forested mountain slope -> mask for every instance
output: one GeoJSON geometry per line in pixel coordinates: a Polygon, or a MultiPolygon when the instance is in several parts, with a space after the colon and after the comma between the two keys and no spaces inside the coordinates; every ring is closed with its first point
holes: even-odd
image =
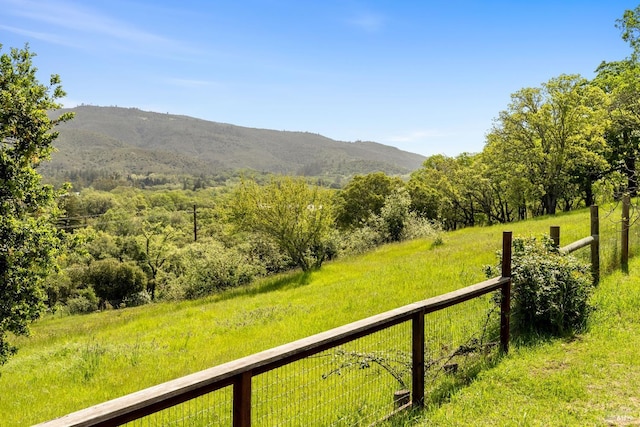
{"type": "Polygon", "coordinates": [[[423,156],[373,142],[347,142],[337,141],[312,133],[256,129],[202,120],[185,116],[147,112],[132,108],[81,106],[61,111],[75,111],[75,118],[59,127],[60,136],[56,143],[57,151],[50,162],[42,167],[44,173],[62,170],[111,170],[122,174],[177,173],[214,175],[222,171],[249,169],[261,172],[296,174],[315,176],[330,174],[348,175],[382,170],[389,174],[403,174],[419,168],[424,160],[423,156]]]}

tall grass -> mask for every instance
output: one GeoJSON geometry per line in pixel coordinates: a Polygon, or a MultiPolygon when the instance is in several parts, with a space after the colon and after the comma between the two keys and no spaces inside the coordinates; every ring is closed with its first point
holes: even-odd
{"type": "Polygon", "coordinates": [[[541,340],[536,345],[513,346],[510,354],[494,367],[483,371],[471,385],[454,393],[447,403],[418,414],[414,413],[396,420],[395,425],[454,426],[511,426],[627,426],[640,425],[640,360],[637,356],[640,345],[640,316],[638,312],[640,305],[640,259],[631,259],[628,276],[618,271],[604,278],[595,292],[594,299],[597,309],[591,318],[588,331],[572,339],[541,340]]]}
{"type": "MultiPolygon", "coordinates": [[[[511,230],[517,235],[536,235],[547,233],[550,225],[561,226],[561,245],[590,234],[588,209],[519,223],[490,227],[466,229],[444,234],[441,245],[427,239],[385,246],[367,254],[326,264],[320,271],[309,273],[293,273],[270,278],[205,299],[152,305],[71,317],[49,317],[35,324],[31,338],[16,338],[20,353],[0,369],[0,411],[3,426],[24,425],[46,420],[128,393],[388,310],[484,280],[483,265],[496,263],[495,253],[500,247],[503,230],[511,230]]],[[[604,270],[614,265],[615,249],[607,249],[617,223],[602,215],[603,257],[604,270]]]]}

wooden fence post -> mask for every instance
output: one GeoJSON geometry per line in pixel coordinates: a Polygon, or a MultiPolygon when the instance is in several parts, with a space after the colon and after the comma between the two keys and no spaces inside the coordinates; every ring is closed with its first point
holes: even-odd
{"type": "Polygon", "coordinates": [[[412,407],[424,407],[425,383],[425,320],[425,311],[421,310],[413,316],[412,323],[412,407]]]}
{"type": "Polygon", "coordinates": [[[550,237],[552,240],[556,248],[559,248],[560,244],[560,227],[558,226],[551,226],[550,229],[550,237]]]}
{"type": "Polygon", "coordinates": [[[599,283],[600,273],[600,252],[599,229],[599,214],[597,205],[592,205],[590,209],[591,223],[591,235],[594,239],[591,245],[591,267],[594,285],[595,284],[599,283]]]}
{"type": "MultiPolygon", "coordinates": [[[[505,353],[507,353],[509,348],[510,332],[510,322],[511,288],[511,279],[501,287],[501,317],[500,334],[501,350],[505,353]]],[[[512,243],[512,232],[503,232],[502,265],[501,277],[511,277],[512,243]]]]}
{"type": "Polygon", "coordinates": [[[621,268],[624,273],[628,273],[629,269],[628,265],[629,257],[629,227],[630,221],[629,217],[630,205],[630,198],[629,194],[624,194],[622,201],[622,215],[621,238],[621,268]]]}
{"type": "Polygon", "coordinates": [[[234,382],[233,389],[233,427],[251,427],[251,398],[252,394],[251,385],[252,375],[250,371],[239,374],[238,380],[234,382]]]}

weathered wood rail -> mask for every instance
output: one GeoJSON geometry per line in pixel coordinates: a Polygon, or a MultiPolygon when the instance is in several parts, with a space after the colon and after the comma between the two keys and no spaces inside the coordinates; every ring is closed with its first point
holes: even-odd
{"type": "Polygon", "coordinates": [[[597,204],[590,207],[590,236],[585,237],[569,244],[563,247],[559,247],[560,241],[560,227],[556,226],[550,227],[550,236],[554,243],[559,249],[560,253],[568,254],[576,251],[582,248],[589,246],[591,250],[591,268],[593,280],[594,283],[598,283],[600,276],[600,245],[599,212],[597,204]]]}
{"type": "Polygon", "coordinates": [[[404,322],[412,321],[412,406],[424,406],[425,382],[425,316],[430,313],[450,307],[500,289],[502,297],[500,338],[502,351],[508,351],[509,341],[509,330],[511,275],[511,232],[504,232],[503,237],[503,252],[502,275],[455,291],[414,303],[293,342],[161,384],[40,424],[41,427],[82,426],[116,426],[135,420],[228,386],[233,386],[233,426],[251,426],[252,377],[404,322]]]}

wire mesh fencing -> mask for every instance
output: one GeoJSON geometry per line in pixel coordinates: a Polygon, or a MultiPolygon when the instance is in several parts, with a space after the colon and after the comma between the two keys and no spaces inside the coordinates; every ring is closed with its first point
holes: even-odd
{"type": "Polygon", "coordinates": [[[191,426],[195,427],[214,426],[231,426],[233,422],[233,389],[231,385],[220,389],[186,401],[182,403],[162,410],[133,421],[123,424],[128,427],[186,427],[191,426]]]}
{"type": "Polygon", "coordinates": [[[480,370],[494,362],[500,353],[500,320],[499,299],[497,294],[487,294],[427,315],[425,321],[425,405],[437,405],[447,398],[453,391],[469,382],[480,370]]]}
{"type": "Polygon", "coordinates": [[[411,383],[411,322],[404,322],[399,324],[337,347],[319,353],[254,377],[254,405],[252,409],[252,424],[259,426],[291,426],[320,425],[333,426],[368,425],[392,411],[394,407],[394,392],[409,388],[411,383]]]}
{"type": "MultiPolygon", "coordinates": [[[[348,342],[253,376],[251,382],[251,426],[368,426],[386,422],[395,413],[410,406],[412,395],[412,321],[407,320],[348,342]]],[[[499,311],[494,294],[485,295],[429,313],[425,317],[424,343],[425,363],[425,395],[427,404],[436,404],[454,389],[464,383],[499,352],[499,311]]],[[[233,426],[233,386],[228,386],[126,424],[128,426],[233,426]]]]}

